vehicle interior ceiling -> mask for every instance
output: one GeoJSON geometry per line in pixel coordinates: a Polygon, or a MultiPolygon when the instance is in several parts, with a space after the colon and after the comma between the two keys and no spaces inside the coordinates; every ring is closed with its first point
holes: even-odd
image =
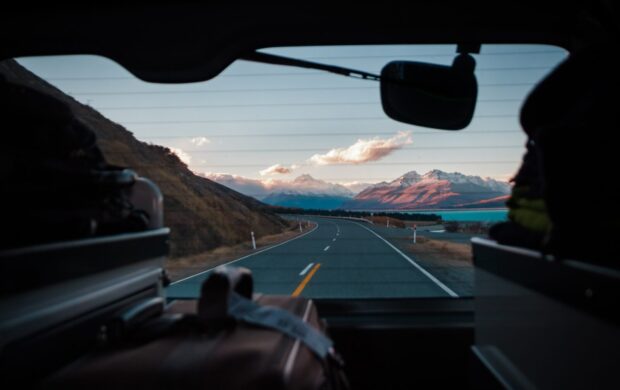
{"type": "MultiPolygon", "coordinates": [[[[381,3],[374,6],[361,5],[345,8],[308,4],[227,6],[163,4],[146,8],[134,7],[57,7],[0,15],[0,58],[69,54],[95,54],[110,58],[144,81],[159,83],[180,83],[204,81],[215,77],[235,60],[261,48],[284,46],[381,44],[546,44],[562,47],[570,52],[605,32],[614,15],[607,12],[607,1],[588,5],[568,2],[555,6],[544,6],[539,2],[522,1],[505,3],[464,2],[453,4],[437,2],[408,5],[405,9],[398,4],[381,3]]],[[[388,300],[318,300],[319,311],[329,324],[329,332],[347,363],[347,371],[354,388],[389,388],[425,384],[436,387],[461,386],[469,381],[470,347],[474,341],[474,298],[424,298],[388,300]]]]}

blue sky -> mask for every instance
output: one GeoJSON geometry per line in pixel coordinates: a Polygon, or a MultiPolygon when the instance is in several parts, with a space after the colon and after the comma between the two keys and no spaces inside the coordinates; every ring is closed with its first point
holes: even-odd
{"type": "MultiPolygon", "coordinates": [[[[196,172],[228,173],[255,179],[277,178],[287,181],[305,172],[323,180],[343,183],[391,180],[412,169],[421,172],[437,169],[506,180],[517,170],[523,151],[524,135],[519,126],[518,115],[523,99],[536,83],[566,56],[564,49],[538,45],[484,45],[480,54],[476,56],[479,99],[474,120],[466,130],[452,132],[416,127],[392,121],[381,110],[378,82],[353,79],[312,70],[237,61],[218,77],[208,82],[171,85],[142,82],[111,60],[93,56],[59,56],[18,59],[21,64],[80,101],[96,108],[109,118],[123,125],[140,140],[172,147],[189,160],[189,167],[196,172]],[[336,148],[346,149],[359,141],[396,142],[392,152],[374,161],[356,164],[317,164],[314,155],[323,155],[336,148]],[[293,169],[290,174],[258,173],[276,164],[293,169]]],[[[274,48],[263,51],[379,73],[384,64],[392,60],[408,60],[450,64],[455,54],[455,45],[384,45],[380,46],[351,46],[274,48]]]]}

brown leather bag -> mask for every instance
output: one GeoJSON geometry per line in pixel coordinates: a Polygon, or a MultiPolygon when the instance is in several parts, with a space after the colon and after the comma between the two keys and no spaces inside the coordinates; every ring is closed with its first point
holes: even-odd
{"type": "Polygon", "coordinates": [[[280,322],[286,322],[276,308],[283,309],[303,320],[303,327],[295,330],[304,333],[308,326],[322,334],[325,328],[312,301],[301,297],[254,295],[253,303],[239,296],[251,296],[252,284],[249,270],[230,269],[214,273],[204,284],[200,300],[175,301],[160,315],[147,320],[141,319],[153,310],[133,310],[132,314],[120,319],[121,326],[110,324],[108,344],[101,349],[62,370],[47,381],[46,387],[68,389],[74,388],[105,389],[119,388],[176,389],[339,389],[348,387],[341,361],[332,348],[322,358],[300,338],[292,337],[277,329],[267,326],[259,326],[233,316],[227,306],[232,294],[249,306],[255,305],[263,314],[269,316],[275,313],[280,322]]]}

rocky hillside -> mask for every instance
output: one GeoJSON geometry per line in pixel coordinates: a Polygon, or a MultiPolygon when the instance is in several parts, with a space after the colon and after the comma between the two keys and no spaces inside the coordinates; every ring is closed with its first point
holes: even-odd
{"type": "Polygon", "coordinates": [[[35,75],[13,60],[0,62],[0,72],[8,81],[25,84],[38,89],[61,100],[70,106],[78,120],[90,127],[97,135],[99,145],[109,163],[132,168],[142,176],[149,178],[158,184],[164,195],[165,203],[165,223],[171,230],[172,256],[193,254],[219,246],[235,244],[249,239],[251,229],[259,237],[280,232],[287,227],[287,223],[273,213],[266,205],[250,197],[241,194],[203,177],[193,174],[180,159],[167,148],[138,141],[128,130],[106,118],[90,107],[80,103],[35,75]]]}
{"type": "Polygon", "coordinates": [[[345,203],[341,208],[355,210],[403,210],[420,209],[504,207],[510,192],[510,185],[507,183],[475,176],[468,176],[457,172],[449,173],[438,170],[433,170],[422,175],[413,170],[390,182],[382,182],[369,187],[358,194],[350,201],[345,203]]]}

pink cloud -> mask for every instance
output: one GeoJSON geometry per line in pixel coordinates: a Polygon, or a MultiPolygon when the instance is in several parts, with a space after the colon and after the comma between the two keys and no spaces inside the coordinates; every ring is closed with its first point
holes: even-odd
{"type": "Polygon", "coordinates": [[[292,170],[296,168],[296,166],[286,167],[280,164],[276,164],[258,172],[262,176],[270,175],[283,174],[288,174],[292,172],[292,170]]]}
{"type": "Polygon", "coordinates": [[[373,161],[377,161],[408,144],[412,144],[411,131],[400,131],[394,137],[383,139],[377,137],[370,139],[359,139],[351,146],[344,148],[335,148],[330,150],[324,154],[315,154],[309,160],[312,164],[319,165],[350,164],[361,164],[373,161]]]}

